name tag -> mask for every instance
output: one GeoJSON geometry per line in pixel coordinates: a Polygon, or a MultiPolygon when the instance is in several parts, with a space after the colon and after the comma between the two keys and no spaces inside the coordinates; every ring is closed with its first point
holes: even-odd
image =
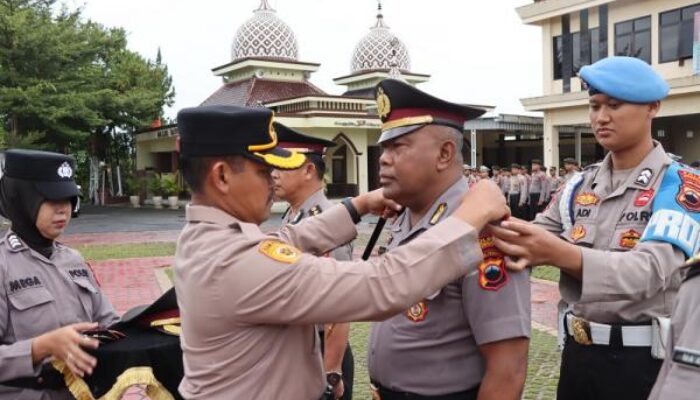
{"type": "Polygon", "coordinates": [[[700,352],[693,350],[680,347],[675,347],[673,354],[673,361],[690,366],[700,368],[700,352]]]}
{"type": "Polygon", "coordinates": [[[24,289],[38,287],[42,287],[43,285],[39,278],[37,276],[27,277],[8,281],[10,293],[14,293],[24,289]]]}

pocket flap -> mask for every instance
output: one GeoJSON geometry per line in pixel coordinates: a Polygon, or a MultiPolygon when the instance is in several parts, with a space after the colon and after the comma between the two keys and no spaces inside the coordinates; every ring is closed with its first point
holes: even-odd
{"type": "Polygon", "coordinates": [[[9,296],[9,300],[15,309],[22,311],[54,300],[53,296],[45,287],[38,287],[20,291],[9,296]]]}
{"type": "Polygon", "coordinates": [[[78,279],[74,279],[73,282],[80,287],[94,294],[97,293],[97,289],[95,287],[89,280],[82,278],[78,279]]]}

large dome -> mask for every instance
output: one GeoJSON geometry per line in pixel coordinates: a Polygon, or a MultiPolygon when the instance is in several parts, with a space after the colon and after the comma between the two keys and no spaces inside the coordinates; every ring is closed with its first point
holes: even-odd
{"type": "Polygon", "coordinates": [[[370,70],[398,68],[399,70],[410,71],[410,56],[408,50],[402,41],[396,37],[384,23],[381,9],[377,17],[377,23],[363,39],[359,42],[355,48],[351,64],[351,69],[353,73],[370,70]]]}
{"type": "Polygon", "coordinates": [[[259,8],[254,11],[254,15],[241,26],[236,33],[232,45],[232,61],[250,57],[297,61],[298,57],[298,43],[295,34],[285,22],[278,18],[275,11],[269,4],[267,0],[262,0],[259,8]]]}

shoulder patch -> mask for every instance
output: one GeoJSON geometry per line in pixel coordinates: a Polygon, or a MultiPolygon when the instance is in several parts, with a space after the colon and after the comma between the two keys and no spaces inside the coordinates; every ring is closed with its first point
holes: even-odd
{"type": "Polygon", "coordinates": [[[301,257],[302,253],[300,250],[292,246],[282,242],[274,240],[265,240],[259,244],[259,251],[266,256],[276,261],[289,264],[293,264],[301,257]]]}
{"type": "Polygon", "coordinates": [[[483,253],[483,261],[479,267],[479,287],[484,290],[497,291],[507,284],[509,278],[507,272],[505,265],[505,257],[503,253],[495,247],[492,236],[487,236],[482,234],[479,238],[479,243],[483,253]]]}
{"type": "Polygon", "coordinates": [[[438,223],[444,214],[447,209],[447,203],[441,203],[437,208],[436,210],[429,221],[430,225],[434,225],[438,223]]]}
{"type": "Polygon", "coordinates": [[[309,214],[310,216],[314,216],[319,214],[322,212],[322,208],[318,205],[316,205],[309,210],[309,214]]]}

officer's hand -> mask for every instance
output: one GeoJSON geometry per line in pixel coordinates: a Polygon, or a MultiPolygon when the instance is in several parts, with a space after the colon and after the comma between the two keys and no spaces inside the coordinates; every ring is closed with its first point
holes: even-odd
{"type": "Polygon", "coordinates": [[[402,210],[402,206],[395,202],[384,197],[383,193],[383,189],[379,189],[363,194],[352,199],[353,204],[361,216],[369,213],[386,218],[390,218],[394,216],[402,210]]]}
{"type": "Polygon", "coordinates": [[[333,390],[333,395],[335,400],[342,398],[342,397],[344,393],[344,383],[342,379],[341,379],[339,383],[333,390]]]}
{"type": "Polygon", "coordinates": [[[57,329],[36,337],[32,342],[32,358],[36,366],[45,359],[50,356],[65,362],[66,366],[76,375],[80,377],[91,374],[97,362],[95,358],[82,349],[85,348],[96,349],[100,343],[96,340],[83,335],[82,332],[98,328],[98,323],[77,323],[57,329]]]}
{"type": "Polygon", "coordinates": [[[497,185],[491,181],[487,180],[482,180],[475,184],[467,193],[463,198],[462,202],[453,215],[472,225],[477,231],[481,231],[485,225],[491,222],[499,221],[510,216],[510,210],[507,205],[505,199],[497,185]]]}

